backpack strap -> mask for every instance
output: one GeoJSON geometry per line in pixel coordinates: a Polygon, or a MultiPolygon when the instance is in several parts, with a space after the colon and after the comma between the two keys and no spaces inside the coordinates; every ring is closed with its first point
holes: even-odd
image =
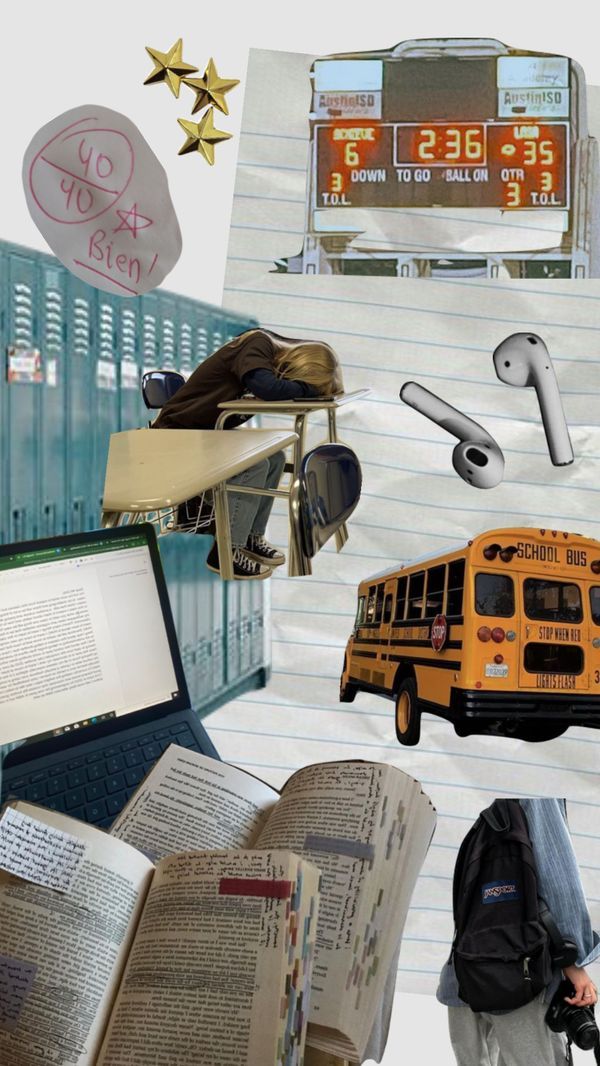
{"type": "Polygon", "coordinates": [[[512,823],[510,812],[510,805],[511,801],[504,799],[496,799],[488,808],[481,812],[481,817],[494,832],[502,833],[510,830],[512,823]]]}
{"type": "Polygon", "coordinates": [[[539,896],[539,917],[550,939],[552,960],[555,965],[561,969],[575,964],[579,953],[576,943],[564,937],[558,928],[544,900],[539,896]]]}

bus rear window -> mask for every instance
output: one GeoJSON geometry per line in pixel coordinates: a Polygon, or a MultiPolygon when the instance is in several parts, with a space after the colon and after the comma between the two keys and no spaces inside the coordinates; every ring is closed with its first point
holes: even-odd
{"type": "Polygon", "coordinates": [[[475,602],[476,612],[481,615],[500,617],[513,617],[515,610],[513,578],[505,574],[478,573],[475,579],[475,602]]]}
{"type": "Polygon", "coordinates": [[[592,620],[595,625],[600,625],[600,587],[592,587],[590,590],[590,603],[592,620]]]}
{"type": "Polygon", "coordinates": [[[463,608],[463,592],[465,568],[465,559],[461,558],[450,562],[448,566],[447,598],[446,609],[446,616],[461,616],[463,608]]]}
{"type": "Polygon", "coordinates": [[[583,651],[581,647],[574,645],[558,644],[530,643],[525,646],[524,657],[525,670],[531,673],[581,674],[583,670],[583,651]]]}
{"type": "Polygon", "coordinates": [[[524,581],[524,606],[527,617],[538,620],[556,622],[562,621],[576,623],[581,622],[583,617],[581,595],[579,587],[575,584],[546,579],[537,579],[529,578],[524,581]]]}
{"type": "Polygon", "coordinates": [[[357,612],[355,622],[355,628],[357,628],[363,623],[365,619],[366,607],[366,596],[361,596],[358,601],[357,612]]]}

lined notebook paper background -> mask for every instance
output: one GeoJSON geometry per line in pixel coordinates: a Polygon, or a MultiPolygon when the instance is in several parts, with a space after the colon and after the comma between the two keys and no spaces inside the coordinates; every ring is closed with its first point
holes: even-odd
{"type": "MultiPolygon", "coordinates": [[[[223,305],[257,317],[264,326],[291,336],[326,340],[341,354],[347,390],[370,386],[370,398],[339,413],[340,436],[360,457],[365,481],[361,501],[349,524],[350,540],[340,554],[329,544],[314,562],[312,578],[292,579],[279,572],[271,579],[273,676],[267,688],[223,706],[205,722],[223,758],[245,767],[278,787],[296,767],[319,760],[360,757],[392,762],[419,779],[438,810],[438,827],[409,910],[399,967],[399,989],[433,993],[451,938],[451,878],[457,847],[476,814],[496,796],[565,796],[581,871],[595,925],[600,926],[600,791],[598,787],[600,732],[573,728],[561,739],[541,745],[491,738],[458,738],[450,724],[426,714],[419,747],[404,750],[396,743],[392,702],[362,693],[351,706],[337,703],[344,648],[354,617],[358,582],[368,575],[426,552],[440,550],[485,529],[514,524],[558,528],[600,537],[600,282],[455,282],[271,274],[273,259],[298,252],[302,241],[310,57],[254,51],[250,60],[223,305]],[[577,459],[573,467],[555,468],[550,464],[534,391],[510,389],[496,380],[490,354],[500,341],[517,330],[534,330],[544,337],[554,361],[577,459]],[[506,458],[505,482],[492,491],[473,490],[456,476],[451,465],[452,439],[398,400],[400,385],[414,378],[484,424],[500,443],[506,458]],[[298,101],[288,108],[290,86],[296,86],[298,101]]],[[[287,542],[287,518],[280,501],[275,502],[269,537],[280,546],[287,542]]],[[[324,418],[313,416],[310,444],[325,439],[324,418]]],[[[277,425],[277,419],[268,415],[263,425],[277,425]]]]}

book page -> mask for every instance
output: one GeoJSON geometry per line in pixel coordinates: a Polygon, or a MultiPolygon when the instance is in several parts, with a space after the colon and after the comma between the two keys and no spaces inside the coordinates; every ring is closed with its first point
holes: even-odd
{"type": "MultiPolygon", "coordinates": [[[[47,835],[47,859],[54,859],[53,882],[62,886],[57,889],[0,871],[0,1063],[37,1066],[41,1062],[59,1066],[93,1066],[148,886],[154,873],[151,862],[127,845],[82,822],[21,802],[15,805],[19,817],[60,832],[52,855],[52,833],[47,835]],[[59,865],[64,834],[85,846],[75,869],[69,868],[69,880],[60,883],[59,865]]],[[[30,855],[31,872],[37,873],[37,851],[30,855]]]]}
{"type": "Polygon", "coordinates": [[[179,1066],[301,1066],[316,910],[318,871],[289,852],[222,852],[177,854],[160,862],[138,929],[98,1066],[161,1066],[175,1062],[179,1066]]]}
{"type": "MultiPolygon", "coordinates": [[[[398,858],[420,800],[429,808],[417,782],[400,771],[384,764],[363,762],[334,762],[306,767],[296,773],[283,788],[280,799],[258,839],[256,847],[291,847],[318,865],[322,873],[321,896],[310,1017],[310,1023],[337,1029],[350,1012],[354,1048],[365,1045],[373,1023],[376,1002],[400,937],[405,914],[400,906],[396,915],[392,902],[392,889],[399,904],[403,893],[402,877],[398,875],[398,858]]],[[[412,889],[414,881],[411,870],[404,887],[412,889]]],[[[432,829],[428,828],[424,848],[426,852],[432,829]]],[[[422,849],[417,849],[420,866],[422,849]]]]}
{"type": "Polygon", "coordinates": [[[164,753],[111,827],[111,835],[128,842],[154,861],[178,851],[249,847],[262,827],[266,813],[279,798],[279,793],[256,778],[225,763],[172,744],[164,753]]]}

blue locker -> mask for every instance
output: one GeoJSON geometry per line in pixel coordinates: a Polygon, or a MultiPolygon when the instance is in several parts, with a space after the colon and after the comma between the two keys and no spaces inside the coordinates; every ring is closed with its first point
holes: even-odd
{"type": "MultiPolygon", "coordinates": [[[[205,357],[250,325],[246,319],[161,290],[131,300],[102,293],[74,277],[55,258],[0,242],[0,327],[4,364],[0,384],[0,416],[2,420],[2,446],[0,454],[0,537],[5,541],[96,528],[99,518],[99,499],[103,486],[106,452],[111,431],[146,425],[149,414],[141,402],[141,368],[174,367],[187,376],[205,357]]],[[[159,542],[192,699],[202,714],[242,690],[264,683],[266,670],[262,641],[264,585],[224,583],[204,567],[212,538],[198,534],[162,537],[159,542]]]]}
{"type": "MultiPolygon", "coordinates": [[[[139,307],[140,360],[142,373],[161,368],[160,353],[160,325],[158,317],[159,309],[156,293],[149,293],[140,297],[138,301],[139,307]]],[[[145,425],[152,416],[145,406],[140,393],[139,402],[139,425],[145,425]]]]}
{"type": "Polygon", "coordinates": [[[119,363],[119,428],[123,430],[144,426],[148,418],[140,420],[141,369],[140,309],[138,300],[117,298],[117,348],[116,357],[119,363]]]}
{"type": "Polygon", "coordinates": [[[98,291],[97,296],[97,319],[94,333],[96,341],[93,359],[93,370],[92,393],[93,401],[91,414],[93,431],[91,500],[94,526],[98,526],[102,503],[102,495],[110,435],[120,429],[120,405],[118,367],[116,355],[119,323],[119,303],[122,298],[98,291]]]}
{"type": "Polygon", "coordinates": [[[195,554],[197,574],[201,575],[201,582],[196,592],[197,614],[196,647],[196,677],[200,701],[205,702],[214,693],[221,690],[224,684],[224,664],[222,627],[224,591],[219,578],[205,568],[205,560],[213,540],[207,537],[196,537],[195,554]]]}
{"type": "Polygon", "coordinates": [[[39,260],[39,304],[42,318],[41,327],[41,342],[44,370],[44,383],[42,389],[40,472],[40,510],[39,533],[42,537],[59,535],[67,531],[67,452],[65,446],[67,435],[67,362],[65,345],[67,302],[67,271],[55,260],[45,256],[39,260]]]}
{"type": "Polygon", "coordinates": [[[9,444],[6,428],[8,424],[8,390],[6,365],[8,342],[8,308],[7,304],[8,290],[8,254],[6,246],[1,245],[0,250],[0,354],[2,361],[0,377],[0,417],[1,421],[0,480],[0,540],[3,544],[7,539],[8,520],[9,444]]]}
{"type": "Polygon", "coordinates": [[[207,583],[207,574],[202,565],[200,538],[192,534],[179,536],[179,570],[178,574],[179,588],[180,629],[181,635],[180,647],[187,680],[193,704],[197,705],[207,695],[200,684],[198,673],[197,652],[198,628],[204,594],[204,587],[207,583]]]}
{"type": "Polygon", "coordinates": [[[182,537],[174,535],[159,538],[158,542],[168,589],[173,618],[181,648],[187,639],[182,629],[182,615],[180,589],[181,542],[182,537]]]}
{"type": "Polygon", "coordinates": [[[5,372],[8,378],[8,400],[6,408],[5,438],[8,449],[7,490],[8,513],[7,541],[20,541],[38,536],[40,497],[40,449],[41,381],[30,381],[28,370],[39,348],[38,333],[38,303],[37,262],[35,254],[12,250],[9,258],[7,283],[8,321],[5,372]]]}
{"type": "Polygon", "coordinates": [[[252,625],[251,602],[251,588],[252,582],[240,582],[239,605],[239,621],[240,625],[239,644],[240,670],[240,677],[245,677],[249,673],[251,664],[251,631],[252,625]]]}
{"type": "Polygon", "coordinates": [[[209,317],[204,309],[196,307],[195,312],[194,345],[194,368],[217,349],[212,346],[212,331],[209,317]]]}
{"type": "Polygon", "coordinates": [[[173,370],[177,368],[178,358],[178,337],[177,322],[178,318],[177,299],[175,295],[157,290],[158,315],[160,324],[159,335],[159,362],[161,368],[173,370]]]}
{"type": "Polygon", "coordinates": [[[93,465],[93,440],[90,427],[93,408],[94,364],[94,324],[96,317],[97,291],[70,273],[68,281],[68,308],[66,337],[67,363],[68,367],[67,434],[66,448],[68,465],[67,488],[67,530],[75,532],[96,528],[99,521],[98,508],[95,489],[96,481],[93,465]]]}
{"type": "Polygon", "coordinates": [[[265,619],[266,607],[270,594],[270,588],[262,589],[258,587],[259,583],[251,583],[250,596],[250,668],[252,670],[260,667],[265,660],[265,619]]]}
{"type": "Polygon", "coordinates": [[[241,582],[232,581],[225,583],[226,651],[226,682],[229,688],[238,682],[241,675],[241,609],[240,600],[241,582]]]}
{"type": "Polygon", "coordinates": [[[196,365],[194,357],[194,307],[192,302],[180,297],[178,301],[178,361],[177,368],[187,380],[196,365]]]}

